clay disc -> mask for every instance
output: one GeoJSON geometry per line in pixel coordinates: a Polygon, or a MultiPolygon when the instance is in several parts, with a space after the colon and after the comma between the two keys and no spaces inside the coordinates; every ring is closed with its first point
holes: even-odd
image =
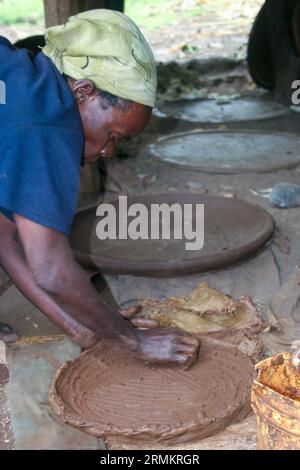
{"type": "Polygon", "coordinates": [[[191,194],[170,194],[164,194],[136,196],[128,199],[128,206],[133,203],[141,203],[150,208],[151,204],[159,204],[166,203],[170,205],[175,203],[184,204],[204,204],[204,246],[202,250],[186,250],[186,240],[171,239],[167,240],[130,240],[99,240],[96,235],[96,225],[100,219],[96,214],[96,208],[88,209],[78,213],[74,220],[71,238],[71,245],[78,261],[86,268],[98,269],[104,273],[129,274],[148,276],[165,277],[205,271],[226,267],[253,254],[269,240],[274,230],[274,223],[269,214],[262,209],[237,199],[191,194]]]}
{"type": "Polygon", "coordinates": [[[191,122],[206,123],[222,123],[229,122],[248,121],[273,118],[283,115],[289,112],[288,108],[277,103],[256,98],[247,99],[243,98],[233,100],[225,104],[219,104],[214,100],[182,100],[175,102],[164,103],[158,110],[167,116],[164,117],[173,118],[191,122]]]}
{"type": "Polygon", "coordinates": [[[250,173],[269,172],[294,166],[300,163],[300,139],[288,134],[279,133],[247,131],[193,131],[159,138],[155,144],[149,144],[149,150],[151,155],[166,163],[190,170],[213,173],[250,173]]]}
{"type": "Polygon", "coordinates": [[[250,359],[244,355],[235,347],[219,341],[203,338],[200,357],[196,365],[188,371],[177,368],[147,366],[124,352],[124,346],[116,343],[101,342],[91,350],[85,352],[73,361],[65,364],[57,373],[52,384],[49,398],[54,413],[67,423],[97,437],[104,437],[109,443],[113,442],[142,444],[156,443],[173,444],[196,441],[219,432],[232,423],[242,419],[250,412],[250,394],[251,384],[254,377],[254,367],[250,359]]]}

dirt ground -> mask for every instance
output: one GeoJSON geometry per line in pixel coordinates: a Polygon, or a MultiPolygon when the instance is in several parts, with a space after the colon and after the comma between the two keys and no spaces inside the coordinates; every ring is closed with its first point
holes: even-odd
{"type": "Polygon", "coordinates": [[[233,2],[229,0],[225,0],[222,2],[218,2],[216,6],[211,8],[210,12],[197,16],[184,19],[180,19],[180,11],[178,11],[178,19],[175,24],[158,29],[154,31],[144,31],[146,36],[154,50],[156,59],[165,62],[172,60],[183,61],[193,58],[226,57],[245,57],[247,38],[254,18],[263,2],[262,0],[238,0],[233,2]]]}

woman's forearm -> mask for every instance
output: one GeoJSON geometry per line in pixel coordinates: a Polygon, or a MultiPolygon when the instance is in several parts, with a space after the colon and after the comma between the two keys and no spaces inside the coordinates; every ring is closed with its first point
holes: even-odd
{"type": "Polygon", "coordinates": [[[122,340],[127,346],[136,351],[138,357],[148,363],[163,364],[174,363],[189,367],[194,363],[198,356],[200,345],[198,339],[174,330],[166,329],[135,330],[128,321],[123,318],[119,311],[110,311],[101,301],[85,272],[79,266],[75,260],[67,236],[47,228],[15,214],[16,225],[0,215],[0,263],[24,295],[42,311],[66,331],[78,333],[84,331],[89,335],[92,330],[98,337],[122,340]]]}
{"type": "Polygon", "coordinates": [[[51,298],[45,291],[38,287],[34,280],[32,275],[29,270],[22,252],[18,244],[12,239],[2,242],[0,256],[1,265],[23,295],[60,328],[73,340],[78,343],[84,348],[92,346],[98,339],[95,333],[78,322],[63,310],[60,305],[51,298]]]}
{"type": "Polygon", "coordinates": [[[112,311],[107,308],[100,299],[94,287],[83,270],[75,260],[70,249],[66,249],[59,257],[59,265],[54,270],[54,275],[52,270],[52,282],[40,283],[49,294],[53,298],[67,311],[72,312],[72,317],[93,331],[100,337],[113,339],[118,338],[130,344],[137,342],[136,332],[129,322],[122,317],[119,311],[112,311]]]}
{"type": "Polygon", "coordinates": [[[111,311],[104,305],[83,269],[76,262],[67,237],[63,234],[43,226],[14,213],[16,224],[16,237],[21,250],[24,254],[24,258],[35,283],[53,299],[64,311],[78,322],[94,332],[101,338],[121,339],[132,347],[136,347],[138,334],[127,320],[122,317],[119,311],[111,311]]]}
{"type": "Polygon", "coordinates": [[[17,242],[12,239],[2,243],[0,251],[0,262],[3,268],[24,296],[37,307],[69,336],[86,348],[97,341],[97,337],[114,338],[120,338],[131,343],[135,341],[135,335],[134,330],[128,321],[123,318],[118,312],[112,312],[103,304],[94,288],[90,282],[86,274],[75,261],[64,262],[64,271],[63,276],[55,281],[60,287],[54,290],[40,287],[36,282],[26,262],[25,256],[17,242]]]}

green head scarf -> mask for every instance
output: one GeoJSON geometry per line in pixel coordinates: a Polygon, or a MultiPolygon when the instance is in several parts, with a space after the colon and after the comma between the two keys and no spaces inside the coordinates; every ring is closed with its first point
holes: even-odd
{"type": "Polygon", "coordinates": [[[104,9],[85,11],[69,18],[66,24],[48,28],[45,35],[46,45],[41,51],[52,60],[60,72],[65,74],[76,80],[83,78],[92,80],[97,88],[119,97],[152,107],[154,107],[157,81],[155,60],[152,51],[138,27],[130,18],[120,12],[104,9]]]}

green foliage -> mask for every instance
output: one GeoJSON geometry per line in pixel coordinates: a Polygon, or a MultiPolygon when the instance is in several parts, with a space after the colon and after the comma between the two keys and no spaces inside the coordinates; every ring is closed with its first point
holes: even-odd
{"type": "Polygon", "coordinates": [[[44,13],[42,0],[0,0],[0,24],[11,25],[22,23],[37,24],[43,23],[43,17],[44,13]]]}
{"type": "Polygon", "coordinates": [[[180,6],[185,2],[177,0],[125,0],[125,13],[133,19],[139,26],[144,27],[149,30],[152,30],[164,26],[172,24],[182,18],[190,16],[196,16],[202,13],[206,7],[206,5],[196,1],[188,3],[185,9],[180,6]]]}
{"type": "MultiPolygon", "coordinates": [[[[136,21],[138,25],[147,29],[152,30],[162,26],[169,25],[177,21],[181,18],[198,15],[204,12],[210,4],[216,2],[216,0],[196,1],[178,0],[125,0],[125,12],[136,21]],[[187,6],[182,7],[185,1],[187,6]]],[[[0,24],[10,25],[27,24],[42,26],[44,21],[43,0],[0,0],[0,24]]]]}

